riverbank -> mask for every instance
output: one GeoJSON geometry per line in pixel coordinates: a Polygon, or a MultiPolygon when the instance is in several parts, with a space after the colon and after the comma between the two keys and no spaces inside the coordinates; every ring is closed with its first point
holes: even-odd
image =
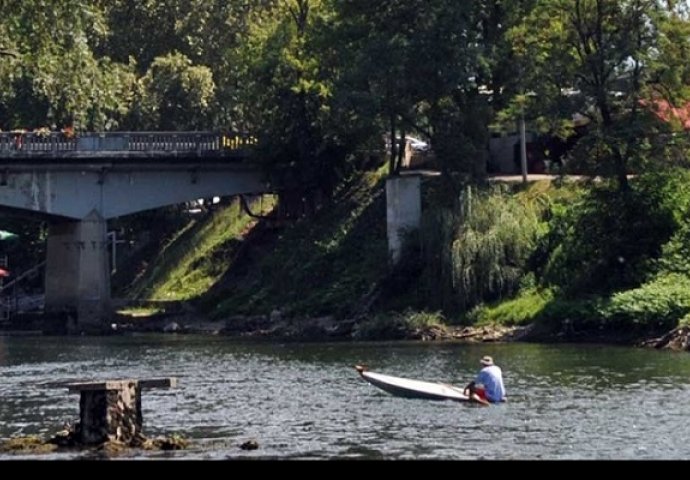
{"type": "Polygon", "coordinates": [[[588,331],[574,331],[565,329],[557,332],[543,330],[539,325],[511,326],[492,324],[478,326],[428,325],[413,328],[394,322],[387,323],[384,328],[376,329],[366,328],[367,320],[338,320],[330,316],[306,319],[283,319],[279,312],[275,311],[270,315],[237,316],[221,321],[211,321],[199,315],[188,313],[177,315],[156,315],[149,317],[131,317],[119,316],[112,333],[149,333],[218,335],[249,339],[261,339],[290,342],[415,340],[420,341],[458,341],[470,343],[517,342],[544,343],[595,343],[686,351],[690,351],[690,327],[679,327],[667,332],[651,332],[644,334],[624,332],[588,331]]]}
{"type": "Polygon", "coordinates": [[[685,340],[664,341],[664,337],[680,324],[690,308],[688,275],[674,272],[684,265],[673,259],[685,257],[685,227],[671,223],[666,205],[677,205],[685,194],[665,195],[657,208],[646,211],[637,202],[659,191],[657,182],[676,192],[675,179],[635,179],[635,197],[622,206],[616,192],[600,186],[541,181],[522,187],[510,183],[505,188],[475,189],[465,200],[464,207],[449,203],[443,183],[433,177],[423,179],[424,244],[412,244],[402,263],[391,270],[387,252],[385,185],[383,172],[370,172],[345,185],[330,203],[312,216],[285,222],[258,222],[250,229],[240,228],[236,206],[221,207],[207,216],[194,219],[187,230],[155,247],[161,255],[150,255],[128,269],[131,282],[116,289],[132,308],[158,310],[153,323],[136,319],[117,319],[119,331],[164,331],[170,333],[206,333],[292,341],[349,340],[444,340],[602,343],[684,349],[685,340]],[[608,217],[610,201],[629,214],[625,222],[608,217]],[[473,211],[478,218],[459,218],[457,211],[473,211]],[[598,255],[602,235],[607,239],[605,256],[598,255]],[[618,229],[610,239],[608,225],[615,220],[618,229]],[[594,232],[577,226],[590,224],[603,226],[594,232]],[[533,328],[504,328],[490,325],[529,325],[533,328]],[[583,238],[568,232],[592,232],[583,238]],[[228,241],[227,231],[241,232],[228,241]],[[466,232],[459,237],[441,232],[466,232]],[[588,208],[570,208],[583,202],[588,208]],[[653,263],[640,259],[660,258],[653,263]],[[476,327],[455,326],[456,322],[476,327]]]}
{"type": "Polygon", "coordinates": [[[403,340],[442,341],[461,340],[469,342],[498,342],[515,341],[527,339],[533,327],[501,326],[458,326],[432,325],[414,328],[407,328],[393,322],[387,327],[373,332],[368,328],[365,332],[364,322],[353,320],[338,321],[333,317],[329,316],[307,319],[275,319],[281,315],[276,312],[268,316],[237,316],[224,321],[210,321],[194,315],[158,316],[147,318],[119,318],[113,330],[119,332],[198,334],[222,335],[246,338],[263,338],[287,341],[370,340],[403,340]]]}
{"type": "Polygon", "coordinates": [[[652,331],[644,333],[596,330],[575,330],[569,322],[557,332],[535,323],[522,326],[508,326],[489,322],[473,326],[434,323],[415,325],[395,317],[384,317],[337,320],[333,315],[313,318],[284,318],[281,312],[276,310],[268,315],[238,315],[222,320],[213,320],[190,307],[177,308],[146,315],[116,314],[106,330],[91,332],[68,332],[54,328],[54,321],[36,316],[0,330],[0,336],[30,336],[70,334],[89,334],[122,335],[142,333],[155,333],[189,335],[215,335],[246,339],[288,342],[308,342],[353,341],[357,342],[402,340],[432,342],[504,343],[506,342],[597,344],[620,345],[680,351],[690,351],[690,326],[681,326],[668,331],[652,331]]]}

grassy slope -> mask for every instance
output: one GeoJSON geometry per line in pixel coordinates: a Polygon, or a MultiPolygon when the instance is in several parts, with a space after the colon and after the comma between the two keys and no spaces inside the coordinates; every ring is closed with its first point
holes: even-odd
{"type": "Polygon", "coordinates": [[[217,319],[237,314],[263,314],[278,309],[290,315],[314,316],[332,314],[345,317],[358,306],[361,300],[387,272],[387,252],[385,218],[385,183],[382,173],[371,172],[342,187],[331,204],[325,206],[312,218],[299,220],[277,228],[239,213],[236,205],[223,208],[206,217],[192,222],[161,247],[156,257],[151,259],[146,272],[130,289],[129,298],[144,300],[193,300],[204,310],[217,319]]]}
{"type": "Polygon", "coordinates": [[[214,317],[221,317],[237,314],[251,314],[266,313],[279,309],[289,315],[304,316],[332,315],[346,316],[358,306],[362,298],[387,271],[387,252],[385,232],[385,206],[384,183],[381,174],[369,173],[345,186],[337,192],[334,201],[320,210],[315,217],[298,221],[275,233],[254,249],[241,275],[233,275],[225,281],[225,288],[212,292],[206,304],[214,317]]]}
{"type": "Polygon", "coordinates": [[[158,250],[156,257],[152,259],[145,273],[133,286],[129,293],[129,298],[164,301],[174,301],[195,299],[201,296],[225,274],[241,244],[241,236],[257,222],[242,213],[238,204],[235,201],[232,205],[221,207],[207,216],[197,218],[191,221],[158,250]]]}

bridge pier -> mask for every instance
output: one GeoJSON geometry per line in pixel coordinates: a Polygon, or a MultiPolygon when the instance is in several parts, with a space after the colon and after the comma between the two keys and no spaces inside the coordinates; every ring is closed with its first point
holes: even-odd
{"type": "Polygon", "coordinates": [[[47,256],[45,282],[45,310],[48,315],[75,315],[76,324],[67,325],[68,329],[76,329],[82,331],[102,331],[110,322],[111,315],[110,280],[110,270],[108,262],[106,233],[107,229],[107,222],[95,209],[81,221],[66,221],[50,225],[47,243],[47,256]]]}
{"type": "Polygon", "coordinates": [[[407,233],[419,230],[421,223],[421,213],[422,209],[421,198],[421,177],[417,175],[411,176],[398,176],[390,178],[386,181],[387,209],[387,231],[389,256],[393,265],[397,264],[402,257],[405,237],[407,233]]]}

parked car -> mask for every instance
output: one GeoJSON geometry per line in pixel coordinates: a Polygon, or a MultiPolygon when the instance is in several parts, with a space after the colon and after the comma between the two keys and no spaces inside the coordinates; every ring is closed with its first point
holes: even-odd
{"type": "Polygon", "coordinates": [[[420,152],[424,152],[429,151],[430,147],[428,143],[417,138],[409,136],[406,136],[406,140],[412,149],[412,150],[420,152]]]}
{"type": "MultiPolygon", "coordinates": [[[[429,143],[415,137],[409,136],[405,137],[407,143],[414,152],[426,152],[430,150],[430,146],[429,143]]],[[[391,137],[386,137],[386,150],[390,150],[390,145],[389,138],[391,137]]],[[[397,140],[399,141],[400,139],[398,136],[397,140]]]]}

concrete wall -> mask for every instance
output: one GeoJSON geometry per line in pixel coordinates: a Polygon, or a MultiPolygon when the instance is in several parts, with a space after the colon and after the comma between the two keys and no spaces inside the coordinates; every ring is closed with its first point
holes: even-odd
{"type": "Polygon", "coordinates": [[[51,224],[48,231],[46,271],[45,280],[45,301],[46,311],[50,313],[58,313],[68,309],[76,311],[77,305],[77,292],[80,263],[79,221],[69,221],[57,224],[51,224]]]}
{"type": "Polygon", "coordinates": [[[421,222],[421,176],[399,176],[387,180],[386,184],[387,206],[387,232],[390,258],[393,263],[397,263],[401,257],[404,235],[406,231],[419,229],[421,222]]]}

